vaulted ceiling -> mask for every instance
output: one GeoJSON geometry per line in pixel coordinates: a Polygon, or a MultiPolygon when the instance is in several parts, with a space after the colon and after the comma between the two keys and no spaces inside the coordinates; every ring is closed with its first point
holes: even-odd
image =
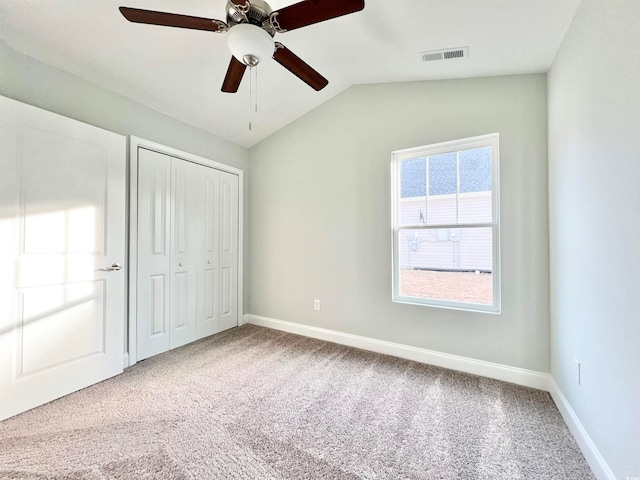
{"type": "MultiPolygon", "coordinates": [[[[276,34],[276,38],[327,78],[330,84],[318,93],[273,61],[263,62],[257,68],[258,113],[249,113],[249,75],[245,75],[237,94],[222,93],[220,89],[230,59],[225,34],[130,23],[123,18],[117,7],[125,6],[225,20],[225,0],[0,0],[0,36],[11,48],[45,63],[67,71],[161,112],[245,146],[250,147],[354,84],[411,81],[547,72],[581,0],[365,0],[364,11],[288,32],[276,34]],[[422,63],[420,52],[462,46],[469,47],[469,58],[422,63]],[[251,114],[253,129],[247,128],[251,114]]],[[[269,0],[274,10],[297,2],[289,0],[269,0]]]]}

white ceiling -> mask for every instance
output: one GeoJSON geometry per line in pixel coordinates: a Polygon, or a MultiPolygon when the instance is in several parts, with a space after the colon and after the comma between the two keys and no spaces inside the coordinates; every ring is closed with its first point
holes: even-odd
{"type": "MultiPolygon", "coordinates": [[[[253,130],[249,131],[249,82],[246,74],[237,94],[224,94],[220,89],[230,57],[224,34],[129,23],[117,11],[120,5],[225,20],[225,0],[0,0],[0,35],[13,49],[88,80],[168,115],[246,146],[250,147],[354,84],[426,80],[543,72],[547,71],[581,0],[365,0],[364,11],[281,34],[275,37],[327,78],[330,85],[317,93],[275,62],[261,63],[258,69],[259,113],[253,117],[253,130]],[[427,63],[419,61],[419,51],[469,46],[469,58],[427,63]]],[[[272,0],[268,2],[274,10],[297,2],[293,0],[272,0]]]]}

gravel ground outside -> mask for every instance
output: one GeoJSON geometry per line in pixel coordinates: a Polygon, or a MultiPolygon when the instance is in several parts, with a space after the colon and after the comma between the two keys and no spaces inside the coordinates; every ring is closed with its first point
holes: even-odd
{"type": "Polygon", "coordinates": [[[493,282],[491,273],[484,273],[476,274],[472,272],[445,272],[425,270],[419,270],[401,269],[400,286],[400,295],[422,298],[428,298],[480,304],[492,304],[492,290],[493,282]]]}

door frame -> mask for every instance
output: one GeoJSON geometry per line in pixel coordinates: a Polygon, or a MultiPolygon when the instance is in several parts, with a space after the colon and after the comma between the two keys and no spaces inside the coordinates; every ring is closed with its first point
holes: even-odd
{"type": "Polygon", "coordinates": [[[137,232],[138,216],[137,206],[138,198],[138,148],[143,148],[180,159],[233,174],[239,176],[238,195],[239,206],[238,211],[238,299],[238,326],[242,325],[244,316],[243,307],[243,266],[244,238],[243,234],[244,194],[243,170],[206,158],[138,137],[129,135],[129,203],[128,207],[129,217],[128,226],[129,230],[128,241],[128,258],[129,272],[127,289],[129,294],[128,301],[128,366],[133,366],[137,361],[137,246],[138,236],[137,232]]]}

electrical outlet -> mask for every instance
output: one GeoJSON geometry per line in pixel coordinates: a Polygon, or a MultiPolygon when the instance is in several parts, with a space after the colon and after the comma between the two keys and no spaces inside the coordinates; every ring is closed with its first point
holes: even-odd
{"type": "Polygon", "coordinates": [[[319,311],[320,309],[320,300],[318,299],[314,299],[314,310],[319,311]]]}
{"type": "Polygon", "coordinates": [[[581,384],[581,365],[580,361],[576,358],[574,358],[574,376],[576,380],[577,385],[580,386],[581,384]]]}

